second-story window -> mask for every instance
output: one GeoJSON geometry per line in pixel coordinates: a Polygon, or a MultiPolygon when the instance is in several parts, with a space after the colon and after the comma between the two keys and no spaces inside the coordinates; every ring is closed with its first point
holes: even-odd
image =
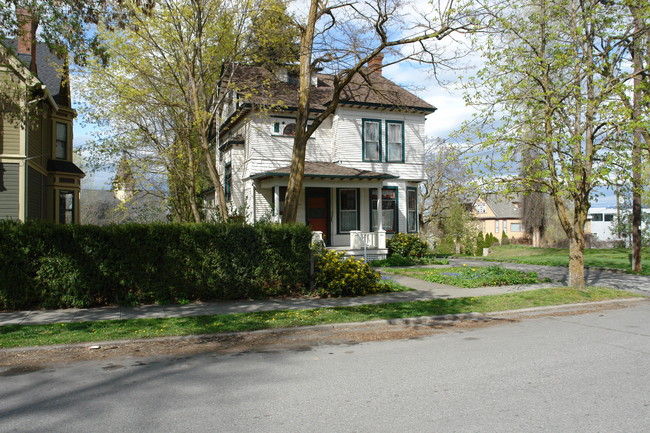
{"type": "Polygon", "coordinates": [[[386,121],[387,134],[386,153],[386,162],[404,162],[404,139],[403,122],[399,121],[386,121]]]}
{"type": "Polygon", "coordinates": [[[55,155],[56,159],[66,160],[68,155],[67,149],[68,137],[68,127],[66,123],[58,122],[56,124],[56,140],[55,155]]]}
{"type": "Polygon", "coordinates": [[[381,123],[379,120],[365,119],[363,121],[362,133],[363,147],[363,161],[378,162],[381,160],[381,123]]]}

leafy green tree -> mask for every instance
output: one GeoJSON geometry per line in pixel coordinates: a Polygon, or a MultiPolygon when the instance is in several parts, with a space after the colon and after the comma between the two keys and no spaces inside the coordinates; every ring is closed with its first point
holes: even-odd
{"type": "MultiPolygon", "coordinates": [[[[151,11],[129,2],[130,25],[120,30],[99,28],[99,35],[111,60],[107,67],[97,58],[86,67],[83,94],[88,103],[85,114],[92,120],[105,126],[103,135],[92,145],[97,162],[119,150],[126,151],[140,171],[167,189],[175,220],[201,221],[203,217],[196,193],[210,185],[215,191],[220,220],[228,220],[228,209],[215,156],[215,132],[219,128],[224,105],[228,104],[230,91],[234,90],[237,65],[250,59],[252,50],[260,46],[259,38],[252,44],[251,39],[256,33],[251,31],[251,24],[264,20],[264,1],[260,0],[160,0],[151,11]]],[[[280,44],[283,29],[275,29],[276,37],[269,46],[280,44]]],[[[264,25],[270,31],[273,21],[264,25]]]]}
{"type": "Polygon", "coordinates": [[[420,186],[418,203],[421,232],[438,236],[440,222],[454,202],[461,201],[466,197],[477,195],[472,185],[468,164],[469,159],[464,156],[464,149],[458,146],[449,143],[442,139],[429,137],[426,142],[424,159],[425,167],[425,182],[420,186]]]}
{"type": "Polygon", "coordinates": [[[320,125],[337,109],[342,92],[355,76],[375,72],[364,69],[375,58],[391,56],[387,64],[393,64],[407,60],[415,60],[431,64],[434,69],[441,67],[458,53],[445,55],[441,45],[434,43],[440,40],[467,30],[476,26],[476,14],[472,2],[456,2],[438,3],[429,11],[420,11],[409,15],[400,12],[410,6],[397,0],[373,0],[365,3],[339,1],[327,2],[316,0],[310,0],[307,15],[300,29],[299,62],[299,86],[296,129],[282,223],[292,223],[296,221],[297,211],[304,178],[304,170],[307,142],[320,125]],[[318,67],[322,67],[334,75],[332,87],[332,99],[322,112],[310,113],[311,76],[318,67]],[[420,22],[408,21],[406,16],[423,18],[420,22]]]}
{"type": "Polygon", "coordinates": [[[465,205],[459,201],[455,201],[451,205],[446,213],[445,218],[441,221],[442,226],[443,240],[449,243],[453,243],[456,254],[474,254],[475,248],[475,243],[477,236],[477,226],[475,221],[465,205]]]}
{"type": "Polygon", "coordinates": [[[595,0],[528,0],[524,2],[487,2],[483,4],[490,17],[486,24],[493,31],[486,38],[482,48],[485,64],[468,90],[468,101],[482,109],[473,128],[469,128],[483,148],[495,150],[487,165],[490,181],[510,191],[526,191],[537,190],[551,195],[562,227],[568,238],[570,246],[569,286],[585,287],[584,270],[585,226],[588,210],[598,187],[608,184],[613,166],[626,166],[628,153],[620,138],[620,125],[627,121],[616,97],[630,78],[622,55],[624,42],[634,29],[624,6],[595,0]],[[521,150],[533,148],[536,156],[532,162],[538,169],[514,175],[513,162],[522,160],[521,150]],[[493,125],[493,130],[486,130],[485,125],[493,125]]]}

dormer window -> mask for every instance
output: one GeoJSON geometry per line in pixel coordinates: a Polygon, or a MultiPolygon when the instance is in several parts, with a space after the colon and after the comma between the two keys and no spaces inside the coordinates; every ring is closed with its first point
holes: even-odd
{"type": "Polygon", "coordinates": [[[60,122],[56,122],[56,142],[55,155],[56,159],[67,160],[68,158],[67,146],[68,142],[68,124],[60,122]]]}
{"type": "Polygon", "coordinates": [[[296,124],[294,123],[290,123],[286,125],[283,130],[282,135],[295,136],[296,128],[296,124]]]}
{"type": "MultiPolygon", "coordinates": [[[[273,122],[273,134],[276,135],[291,137],[295,136],[297,127],[296,123],[295,118],[275,118],[273,122]]],[[[311,125],[313,121],[308,121],[307,128],[311,125]]]]}

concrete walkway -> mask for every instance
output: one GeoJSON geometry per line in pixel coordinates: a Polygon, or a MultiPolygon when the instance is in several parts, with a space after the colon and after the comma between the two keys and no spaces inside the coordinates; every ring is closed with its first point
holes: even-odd
{"type": "MultiPolygon", "coordinates": [[[[524,291],[566,284],[566,268],[527,265],[503,264],[505,267],[523,270],[534,270],[542,277],[552,278],[553,283],[478,288],[470,289],[433,283],[400,275],[386,276],[401,284],[415,290],[410,292],[389,293],[362,297],[321,299],[315,298],[282,299],[196,303],[185,305],[149,305],[137,307],[109,307],[82,309],[19,311],[15,312],[0,312],[0,325],[62,323],[123,319],[180,317],[262,311],[293,309],[305,309],[344,306],[349,306],[438,299],[481,296],[524,291]]],[[[650,277],[600,271],[589,275],[589,284],[614,287],[650,295],[650,277]]],[[[482,266],[493,264],[489,262],[454,259],[449,264],[456,266],[464,264],[482,266]]]]}

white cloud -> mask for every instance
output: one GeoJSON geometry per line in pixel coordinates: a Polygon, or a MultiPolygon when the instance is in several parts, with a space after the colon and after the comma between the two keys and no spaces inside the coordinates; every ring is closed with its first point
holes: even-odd
{"type": "Polygon", "coordinates": [[[427,136],[446,138],[453,132],[460,128],[463,122],[470,119],[474,109],[465,105],[460,83],[455,71],[447,71],[438,78],[445,83],[443,87],[433,75],[429,65],[419,65],[403,63],[384,68],[384,75],[398,84],[402,85],[430,104],[437,108],[437,111],[427,117],[425,129],[427,136]]]}

